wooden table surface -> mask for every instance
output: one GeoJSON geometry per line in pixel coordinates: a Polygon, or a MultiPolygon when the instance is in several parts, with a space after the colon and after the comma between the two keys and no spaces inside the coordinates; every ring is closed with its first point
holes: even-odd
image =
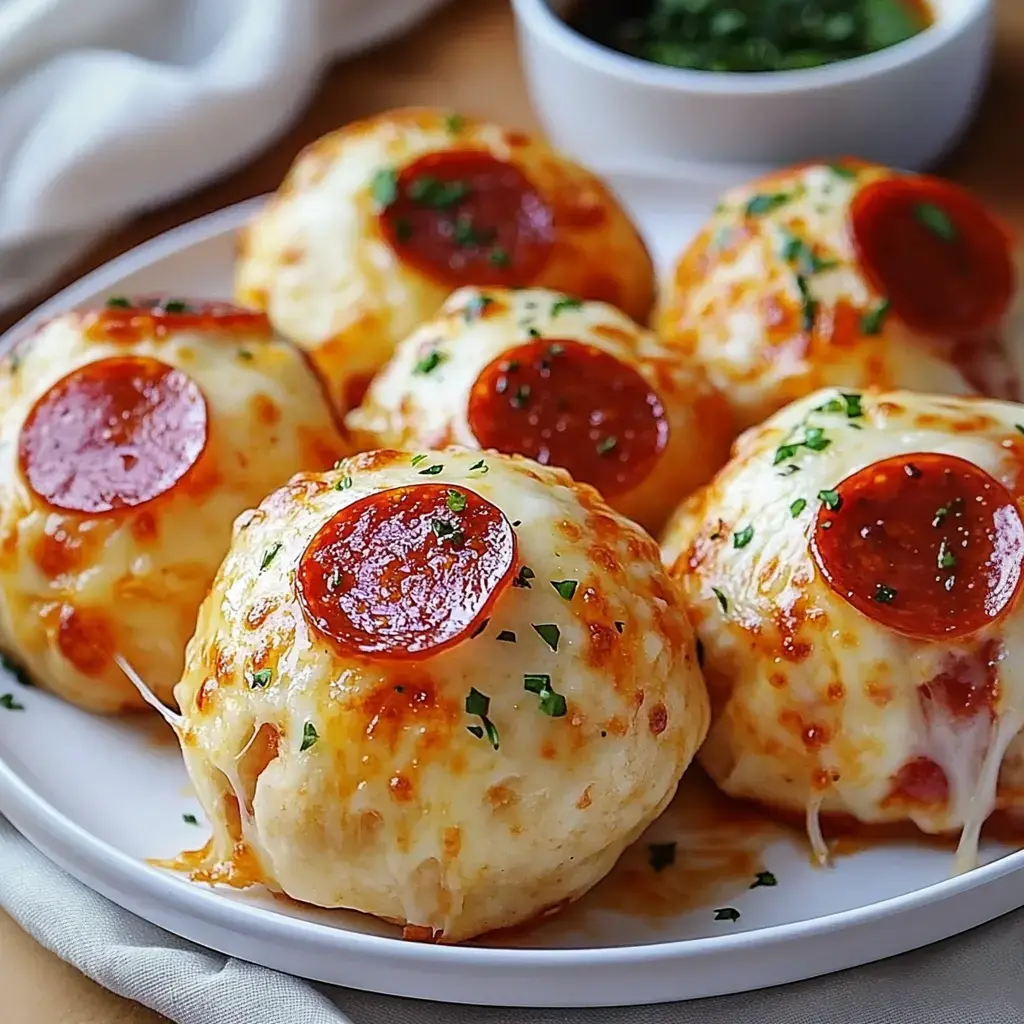
{"type": "MultiPolygon", "coordinates": [[[[455,106],[525,129],[536,128],[517,65],[508,0],[456,0],[407,37],[372,54],[329,69],[293,126],[244,168],[179,201],[143,215],[110,236],[27,306],[0,314],[1,331],[47,296],[122,252],[174,226],[239,201],[275,189],[298,149],[339,124],[392,107],[415,103],[455,106]]],[[[1024,232],[1024,0],[997,0],[998,33],[992,78],[976,123],[959,149],[941,170],[948,176],[972,187],[1020,230],[1024,232]]],[[[106,992],[35,944],[0,912],[0,1020],[5,1024],[157,1024],[164,1018],[106,992]]]]}

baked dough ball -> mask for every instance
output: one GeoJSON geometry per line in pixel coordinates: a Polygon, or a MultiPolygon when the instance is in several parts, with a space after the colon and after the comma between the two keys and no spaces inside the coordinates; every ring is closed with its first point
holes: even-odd
{"type": "Polygon", "coordinates": [[[612,307],[538,289],[515,290],[465,288],[454,294],[436,317],[404,340],[347,422],[360,448],[392,447],[427,448],[454,444],[518,454],[567,469],[576,480],[595,486],[614,508],[656,532],[678,502],[725,463],[735,431],[727,403],[707,382],[702,372],[691,368],[650,334],[612,307]]]}
{"type": "Polygon", "coordinates": [[[406,937],[454,942],[524,921],[579,897],[609,871],[622,851],[665,807],[706,730],[708,709],[690,629],[652,539],[562,472],[518,458],[452,449],[420,454],[377,450],[348,459],[335,473],[299,476],[237,522],[233,545],[202,608],[177,696],[185,717],[181,735],[185,761],[215,834],[196,878],[261,883],[308,904],[355,909],[407,926],[406,937]]]}
{"type": "Polygon", "coordinates": [[[962,832],[957,865],[974,866],[980,825],[996,810],[1024,811],[1021,728],[1024,724],[1024,607],[1019,599],[1024,537],[1020,508],[1024,489],[1024,406],[977,398],[823,391],[793,404],[740,438],[733,459],[708,488],[684,505],[665,538],[664,550],[703,646],[703,666],[713,705],[713,725],[700,759],[725,792],[805,817],[818,857],[827,858],[818,818],[836,816],[872,825],[909,823],[926,833],[962,832]]]}
{"type": "Polygon", "coordinates": [[[274,338],[265,316],[220,305],[146,300],[133,309],[127,299],[116,298],[107,309],[70,313],[50,321],[0,364],[0,647],[39,683],[77,705],[98,712],[116,712],[145,706],[114,659],[119,654],[167,701],[180,674],[197,610],[229,545],[233,519],[299,470],[325,467],[347,451],[321,385],[300,349],[274,338]]]}
{"type": "Polygon", "coordinates": [[[713,383],[731,400],[743,427],[757,423],[789,401],[825,386],[896,388],[955,394],[978,392],[994,397],[1018,399],[1018,372],[1007,350],[1024,341],[1024,322],[1019,321],[1011,337],[1008,317],[1020,279],[1007,232],[971,194],[952,183],[847,159],[834,165],[814,163],[788,169],[726,193],[707,225],[681,257],[663,296],[657,319],[662,337],[705,367],[713,383]]]}
{"type": "Polygon", "coordinates": [[[463,285],[547,287],[616,305],[637,320],[647,320],[653,300],[653,269],[643,242],[615,197],[599,179],[526,134],[442,110],[406,108],[361,121],[324,136],[302,152],[275,196],[241,235],[236,281],[237,296],[242,303],[267,311],[276,329],[311,351],[343,410],[356,405],[369,378],[390,356],[394,346],[423,321],[433,317],[451,291],[463,285]]]}

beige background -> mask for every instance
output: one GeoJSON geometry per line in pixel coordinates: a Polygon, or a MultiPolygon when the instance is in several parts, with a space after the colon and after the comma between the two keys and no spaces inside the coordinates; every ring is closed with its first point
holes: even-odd
{"type": "MultiPolygon", "coordinates": [[[[391,107],[414,103],[453,105],[524,128],[535,127],[517,65],[508,0],[456,0],[411,36],[373,55],[329,69],[294,126],[255,160],[234,174],[185,199],[145,215],[107,239],[51,288],[51,293],[119,253],[182,222],[275,188],[299,148],[340,123],[391,107]]],[[[999,31],[992,80],[981,113],[967,140],[943,169],[944,173],[975,188],[1018,228],[1024,231],[1024,0],[997,0],[999,31]]],[[[0,1019],[5,1024],[155,1024],[165,1018],[107,993],[42,949],[0,911],[0,1019]]],[[[1,331],[30,309],[34,303],[0,316],[1,331]]]]}

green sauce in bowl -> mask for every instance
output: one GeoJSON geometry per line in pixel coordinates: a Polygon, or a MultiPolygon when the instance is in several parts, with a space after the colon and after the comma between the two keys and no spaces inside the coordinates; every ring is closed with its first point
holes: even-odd
{"type": "Polygon", "coordinates": [[[566,19],[569,26],[596,43],[634,57],[667,66],[713,72],[764,72],[812,68],[869,54],[905,41],[926,29],[934,20],[926,0],[576,0],[566,19]]]}

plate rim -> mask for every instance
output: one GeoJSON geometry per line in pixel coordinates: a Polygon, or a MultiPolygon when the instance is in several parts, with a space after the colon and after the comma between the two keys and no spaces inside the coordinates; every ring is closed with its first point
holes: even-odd
{"type": "MultiPolygon", "coordinates": [[[[153,923],[202,945],[203,941],[167,923],[166,913],[155,918],[137,908],[141,902],[174,902],[175,916],[186,915],[198,926],[204,924],[255,940],[318,945],[336,955],[388,960],[395,970],[437,967],[440,976],[458,968],[527,969],[548,974],[574,968],[594,970],[688,963],[701,958],[779,948],[845,932],[956,899],[1024,869],[1024,850],[1012,852],[974,870],[904,894],[827,915],[730,934],[620,946],[549,948],[519,948],[424,944],[337,927],[222,898],[216,891],[175,877],[120,850],[79,825],[34,790],[7,761],[0,748],[0,810],[34,846],[69,851],[74,857],[45,853],[91,889],[101,880],[107,898],[153,923]]],[[[72,283],[17,322],[0,339],[1,353],[48,317],[72,308],[84,298],[164,259],[236,232],[268,196],[257,196],[210,213],[151,238],[72,283]]],[[[1024,892],[1017,903],[964,927],[954,927],[894,950],[886,947],[826,969],[796,964],[780,984],[867,963],[939,941],[1015,909],[1024,902],[1024,892]]],[[[615,189],[624,178],[650,182],[654,176],[620,170],[607,172],[615,189]]],[[[557,1005],[634,1005],[651,1000],[630,998],[628,1003],[562,1003],[557,1005]]],[[[542,1003],[504,1001],[501,1005],[553,1005],[549,998],[542,1003]]],[[[391,994],[440,999],[395,989],[391,994]]],[[[449,994],[445,1001],[460,1001],[449,994]]]]}

